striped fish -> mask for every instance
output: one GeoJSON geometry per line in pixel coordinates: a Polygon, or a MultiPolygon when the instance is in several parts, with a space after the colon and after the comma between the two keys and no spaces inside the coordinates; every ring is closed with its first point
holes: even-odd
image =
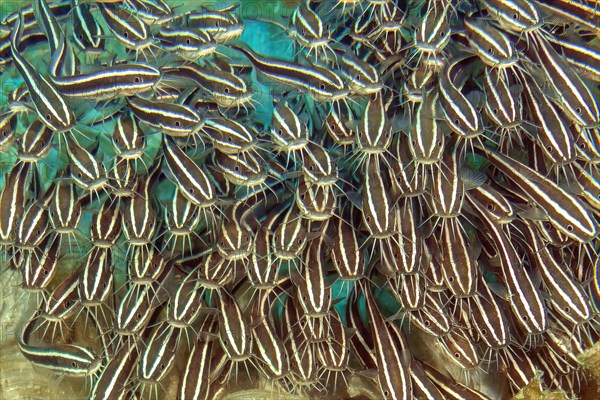
{"type": "Polygon", "coordinates": [[[306,66],[286,61],[265,57],[260,55],[246,47],[242,47],[235,45],[229,46],[243,53],[260,73],[273,80],[292,87],[310,95],[316,102],[334,101],[345,98],[348,94],[348,91],[340,77],[334,72],[324,67],[318,65],[306,66]]]}
{"type": "Polygon", "coordinates": [[[572,121],[577,124],[587,128],[597,127],[600,123],[600,109],[597,100],[586,83],[581,78],[554,49],[546,39],[542,36],[534,36],[536,49],[528,52],[528,53],[542,71],[544,75],[546,83],[550,85],[554,92],[553,96],[562,107],[572,121]]]}
{"type": "Polygon", "coordinates": [[[66,102],[54,85],[40,74],[21,54],[18,50],[18,41],[20,41],[22,30],[22,17],[16,20],[15,25],[11,34],[11,54],[17,68],[24,80],[29,90],[29,95],[40,120],[50,129],[57,132],[62,132],[67,131],[74,127],[75,123],[75,117],[71,108],[66,102]]]}
{"type": "Polygon", "coordinates": [[[26,358],[34,364],[56,373],[68,376],[91,376],[100,369],[102,360],[92,349],[83,346],[68,344],[47,343],[42,346],[35,346],[28,343],[35,329],[35,324],[38,318],[34,318],[28,321],[17,337],[17,342],[21,351],[26,358]]]}
{"type": "Polygon", "coordinates": [[[390,328],[379,310],[369,286],[367,285],[363,291],[366,301],[366,310],[370,321],[371,331],[375,345],[375,352],[377,361],[378,379],[381,392],[385,398],[394,400],[403,399],[407,400],[411,398],[412,388],[409,372],[409,366],[405,355],[401,353],[401,349],[395,345],[394,339],[390,328]]]}
{"type": "Polygon", "coordinates": [[[583,243],[587,243],[598,235],[598,228],[590,216],[588,211],[577,198],[572,196],[559,186],[536,171],[515,160],[497,152],[488,151],[483,152],[493,164],[497,168],[511,180],[521,187],[526,196],[545,211],[550,222],[564,234],[573,239],[583,243]]]}
{"type": "Polygon", "coordinates": [[[132,96],[145,92],[153,88],[158,82],[161,77],[161,72],[156,68],[148,64],[138,64],[129,63],[115,65],[101,70],[97,72],[84,74],[67,76],[61,77],[57,76],[52,78],[54,86],[59,90],[61,94],[69,98],[88,99],[97,101],[116,98],[123,96],[125,97],[132,96]]]}
{"type": "Polygon", "coordinates": [[[148,100],[138,96],[127,98],[128,103],[134,115],[141,121],[152,127],[159,129],[164,134],[175,137],[189,137],[194,135],[202,128],[204,121],[197,111],[191,107],[174,103],[159,103],[148,100]]]}

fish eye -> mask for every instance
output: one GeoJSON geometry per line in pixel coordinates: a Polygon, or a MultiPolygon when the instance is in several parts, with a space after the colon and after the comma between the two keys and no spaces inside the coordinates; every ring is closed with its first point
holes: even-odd
{"type": "Polygon", "coordinates": [[[325,84],[321,83],[320,86],[321,90],[324,90],[325,88],[325,84]]]}
{"type": "Polygon", "coordinates": [[[574,229],[573,225],[567,225],[567,230],[570,232],[572,232],[574,229]]]}
{"type": "Polygon", "coordinates": [[[565,313],[569,314],[570,312],[570,307],[565,307],[564,309],[565,313]]]}
{"type": "Polygon", "coordinates": [[[45,267],[42,271],[42,273],[45,277],[46,276],[48,275],[48,271],[45,267]]]}
{"type": "Polygon", "coordinates": [[[461,357],[460,353],[456,352],[455,354],[454,352],[454,355],[456,359],[460,359],[461,357]]]}
{"type": "Polygon", "coordinates": [[[454,122],[455,125],[460,126],[460,121],[459,119],[455,119],[454,122]]]}
{"type": "Polygon", "coordinates": [[[548,146],[547,147],[547,151],[550,153],[554,152],[553,151],[552,147],[550,145],[548,146]]]}
{"type": "Polygon", "coordinates": [[[485,335],[487,334],[487,330],[486,329],[482,329],[481,332],[484,336],[485,335]]]}
{"type": "Polygon", "coordinates": [[[494,204],[492,203],[488,203],[487,208],[488,210],[493,211],[495,208],[494,204]]]}
{"type": "Polygon", "coordinates": [[[581,115],[582,114],[582,110],[581,107],[577,107],[575,110],[577,114],[581,115]]]}
{"type": "Polygon", "coordinates": [[[498,114],[498,110],[499,109],[495,108],[492,110],[494,115],[497,115],[498,114]]]}
{"type": "Polygon", "coordinates": [[[190,45],[191,44],[191,40],[189,38],[186,40],[186,44],[190,45]]]}
{"type": "Polygon", "coordinates": [[[309,170],[312,171],[314,171],[314,164],[310,164],[309,166],[309,170]]]}
{"type": "Polygon", "coordinates": [[[141,82],[141,78],[139,77],[135,77],[134,80],[135,83],[139,83],[141,82]]]}
{"type": "Polygon", "coordinates": [[[519,15],[517,13],[513,13],[512,18],[514,19],[512,20],[518,21],[519,19],[519,15]]]}
{"type": "Polygon", "coordinates": [[[51,115],[49,114],[46,115],[46,120],[50,121],[51,119],[51,115]]]}
{"type": "Polygon", "coordinates": [[[77,367],[77,363],[74,361],[71,363],[72,367],[77,367]]]}
{"type": "Polygon", "coordinates": [[[138,321],[142,318],[142,314],[141,313],[137,313],[139,314],[136,314],[136,318],[138,321]]]}
{"type": "Polygon", "coordinates": [[[225,93],[229,93],[229,88],[227,87],[225,87],[224,90],[225,93]]]}
{"type": "Polygon", "coordinates": [[[175,121],[175,125],[176,127],[180,127],[181,124],[180,121],[175,121]]]}
{"type": "Polygon", "coordinates": [[[489,54],[493,54],[493,48],[489,47],[491,48],[488,48],[488,52],[489,54]]]}
{"type": "Polygon", "coordinates": [[[529,320],[527,315],[523,315],[522,318],[526,323],[528,320],[529,320]]]}
{"type": "Polygon", "coordinates": [[[360,75],[357,75],[356,78],[357,81],[360,81],[361,79],[360,75]]]}
{"type": "Polygon", "coordinates": [[[126,38],[128,38],[128,32],[126,31],[124,31],[123,36],[126,38]]]}

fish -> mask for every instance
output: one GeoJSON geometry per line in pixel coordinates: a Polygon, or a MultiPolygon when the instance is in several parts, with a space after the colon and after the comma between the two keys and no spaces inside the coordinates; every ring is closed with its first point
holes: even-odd
{"type": "Polygon", "coordinates": [[[267,77],[267,78],[299,90],[308,94],[318,102],[331,101],[335,101],[344,98],[348,95],[348,90],[345,86],[343,81],[338,74],[319,65],[306,66],[299,64],[282,60],[264,57],[253,51],[248,48],[233,45],[229,46],[241,52],[242,52],[259,72],[267,77]]]}
{"type": "Polygon", "coordinates": [[[52,83],[42,75],[22,56],[18,50],[18,41],[20,40],[22,31],[22,14],[15,22],[10,38],[10,44],[11,54],[17,69],[23,78],[29,90],[29,95],[40,120],[50,129],[56,132],[65,132],[71,130],[75,125],[75,117],[73,111],[64,98],[52,83]]]}
{"type": "Polygon", "coordinates": [[[159,69],[147,64],[131,64],[121,64],[106,68],[94,73],[67,76],[63,77],[55,77],[52,79],[55,86],[63,95],[69,98],[88,99],[99,101],[110,99],[122,96],[128,97],[145,92],[153,88],[158,82],[162,75],[159,69]]]}

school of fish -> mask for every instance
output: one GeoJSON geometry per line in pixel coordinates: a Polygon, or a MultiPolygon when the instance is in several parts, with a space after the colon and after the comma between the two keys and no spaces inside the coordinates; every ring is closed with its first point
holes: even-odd
{"type": "Polygon", "coordinates": [[[541,374],[544,385],[577,396],[585,382],[578,356],[598,343],[600,302],[600,4],[585,0],[321,0],[301,0],[277,18],[244,18],[244,4],[179,6],[160,0],[35,0],[2,18],[0,29],[0,72],[16,80],[0,105],[0,144],[4,176],[0,197],[0,273],[20,275],[20,289],[36,310],[19,329],[17,344],[27,360],[56,374],[85,378],[90,399],[165,398],[164,381],[177,377],[177,399],[213,399],[241,382],[249,388],[266,381],[273,394],[293,393],[312,398],[345,398],[349,379],[357,374],[373,383],[384,399],[490,399],[468,381],[477,374],[499,374],[509,381],[508,397],[541,374]],[[244,31],[256,24],[278,32],[273,41],[289,44],[291,58],[281,58],[245,41],[244,31]],[[410,347],[410,337],[423,336],[432,349],[467,377],[460,382],[410,347]],[[81,341],[74,331],[89,329],[97,340],[81,341]]]}

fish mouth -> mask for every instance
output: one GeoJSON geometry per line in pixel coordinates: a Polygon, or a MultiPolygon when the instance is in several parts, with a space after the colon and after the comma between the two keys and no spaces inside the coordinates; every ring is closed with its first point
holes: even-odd
{"type": "Polygon", "coordinates": [[[505,59],[498,63],[494,65],[490,65],[490,66],[495,68],[502,69],[509,68],[514,66],[518,63],[519,59],[516,55],[515,56],[508,58],[505,59]]]}
{"type": "Polygon", "coordinates": [[[58,226],[60,227],[55,227],[54,229],[57,234],[66,235],[74,234],[76,232],[76,228],[70,226],[62,227],[58,226]]]}
{"type": "Polygon", "coordinates": [[[222,43],[225,42],[239,38],[243,33],[245,29],[245,25],[236,25],[238,26],[234,26],[234,28],[225,30],[225,31],[217,33],[214,36],[215,40],[222,43]]]}
{"type": "Polygon", "coordinates": [[[35,163],[43,159],[45,157],[43,156],[31,154],[21,153],[19,155],[18,153],[18,158],[23,162],[31,163],[35,163]]]}
{"type": "Polygon", "coordinates": [[[308,145],[309,141],[304,139],[300,139],[300,140],[289,141],[288,143],[283,145],[279,145],[280,148],[290,152],[298,151],[303,149],[304,148],[308,145]]]}
{"type": "Polygon", "coordinates": [[[153,284],[154,282],[154,280],[150,278],[141,277],[134,277],[130,278],[131,282],[141,286],[148,286],[153,284]]]}
{"type": "Polygon", "coordinates": [[[102,305],[102,301],[98,300],[88,300],[90,299],[83,300],[82,298],[81,303],[81,305],[85,307],[90,308],[97,307],[102,305]]]}
{"type": "Polygon", "coordinates": [[[176,328],[181,329],[185,329],[191,326],[191,325],[181,321],[174,319],[168,319],[167,322],[170,325],[176,328]]]}
{"type": "Polygon", "coordinates": [[[338,180],[338,176],[327,176],[314,179],[306,175],[305,176],[305,177],[311,184],[322,187],[325,186],[331,186],[336,184],[338,180]]]}
{"type": "Polygon", "coordinates": [[[297,255],[298,254],[293,252],[282,250],[277,250],[275,254],[277,258],[286,261],[291,261],[295,259],[297,255]]]}
{"type": "Polygon", "coordinates": [[[220,94],[214,94],[212,97],[219,107],[229,108],[243,105],[252,100],[253,94],[251,93],[246,93],[242,95],[235,97],[231,97],[220,94]]]}
{"type": "Polygon", "coordinates": [[[145,246],[149,244],[150,242],[150,240],[145,238],[139,237],[129,237],[128,239],[130,243],[130,245],[137,246],[145,246]]]}
{"type": "Polygon", "coordinates": [[[21,284],[21,289],[22,289],[27,292],[32,293],[39,293],[44,291],[45,290],[41,288],[33,285],[27,285],[23,284],[22,286],[21,284]]]}
{"type": "Polygon", "coordinates": [[[433,53],[437,53],[441,51],[439,45],[430,44],[426,42],[422,42],[418,41],[415,40],[415,47],[422,52],[431,54],[433,53]]]}
{"type": "Polygon", "coordinates": [[[143,149],[135,149],[122,151],[119,155],[122,159],[131,160],[139,159],[140,158],[144,155],[145,151],[145,145],[143,149]]]}
{"type": "Polygon", "coordinates": [[[250,253],[249,249],[242,249],[231,252],[224,251],[220,248],[219,251],[224,258],[228,261],[240,261],[245,259],[249,257],[250,253]]]}
{"type": "Polygon", "coordinates": [[[330,46],[328,46],[329,40],[329,38],[317,38],[319,39],[309,40],[302,40],[300,41],[304,46],[310,50],[317,49],[322,47],[325,48],[330,46]]]}
{"type": "Polygon", "coordinates": [[[15,245],[16,240],[13,236],[13,238],[0,238],[0,246],[11,246],[15,245]]]}
{"type": "Polygon", "coordinates": [[[102,178],[97,180],[96,180],[89,183],[89,184],[85,185],[85,189],[91,192],[96,192],[102,190],[108,183],[108,178],[102,178]]]}
{"type": "Polygon", "coordinates": [[[180,228],[178,227],[169,227],[169,233],[173,236],[187,236],[192,234],[192,229],[184,227],[180,228]]]}
{"type": "Polygon", "coordinates": [[[349,93],[350,93],[349,90],[345,89],[340,91],[339,91],[334,94],[327,96],[319,95],[313,96],[316,101],[319,102],[334,102],[342,99],[348,97],[349,93]]]}
{"type": "Polygon", "coordinates": [[[352,85],[352,92],[353,94],[362,95],[369,95],[374,94],[382,90],[383,88],[383,83],[379,82],[368,85],[352,85]]]}

